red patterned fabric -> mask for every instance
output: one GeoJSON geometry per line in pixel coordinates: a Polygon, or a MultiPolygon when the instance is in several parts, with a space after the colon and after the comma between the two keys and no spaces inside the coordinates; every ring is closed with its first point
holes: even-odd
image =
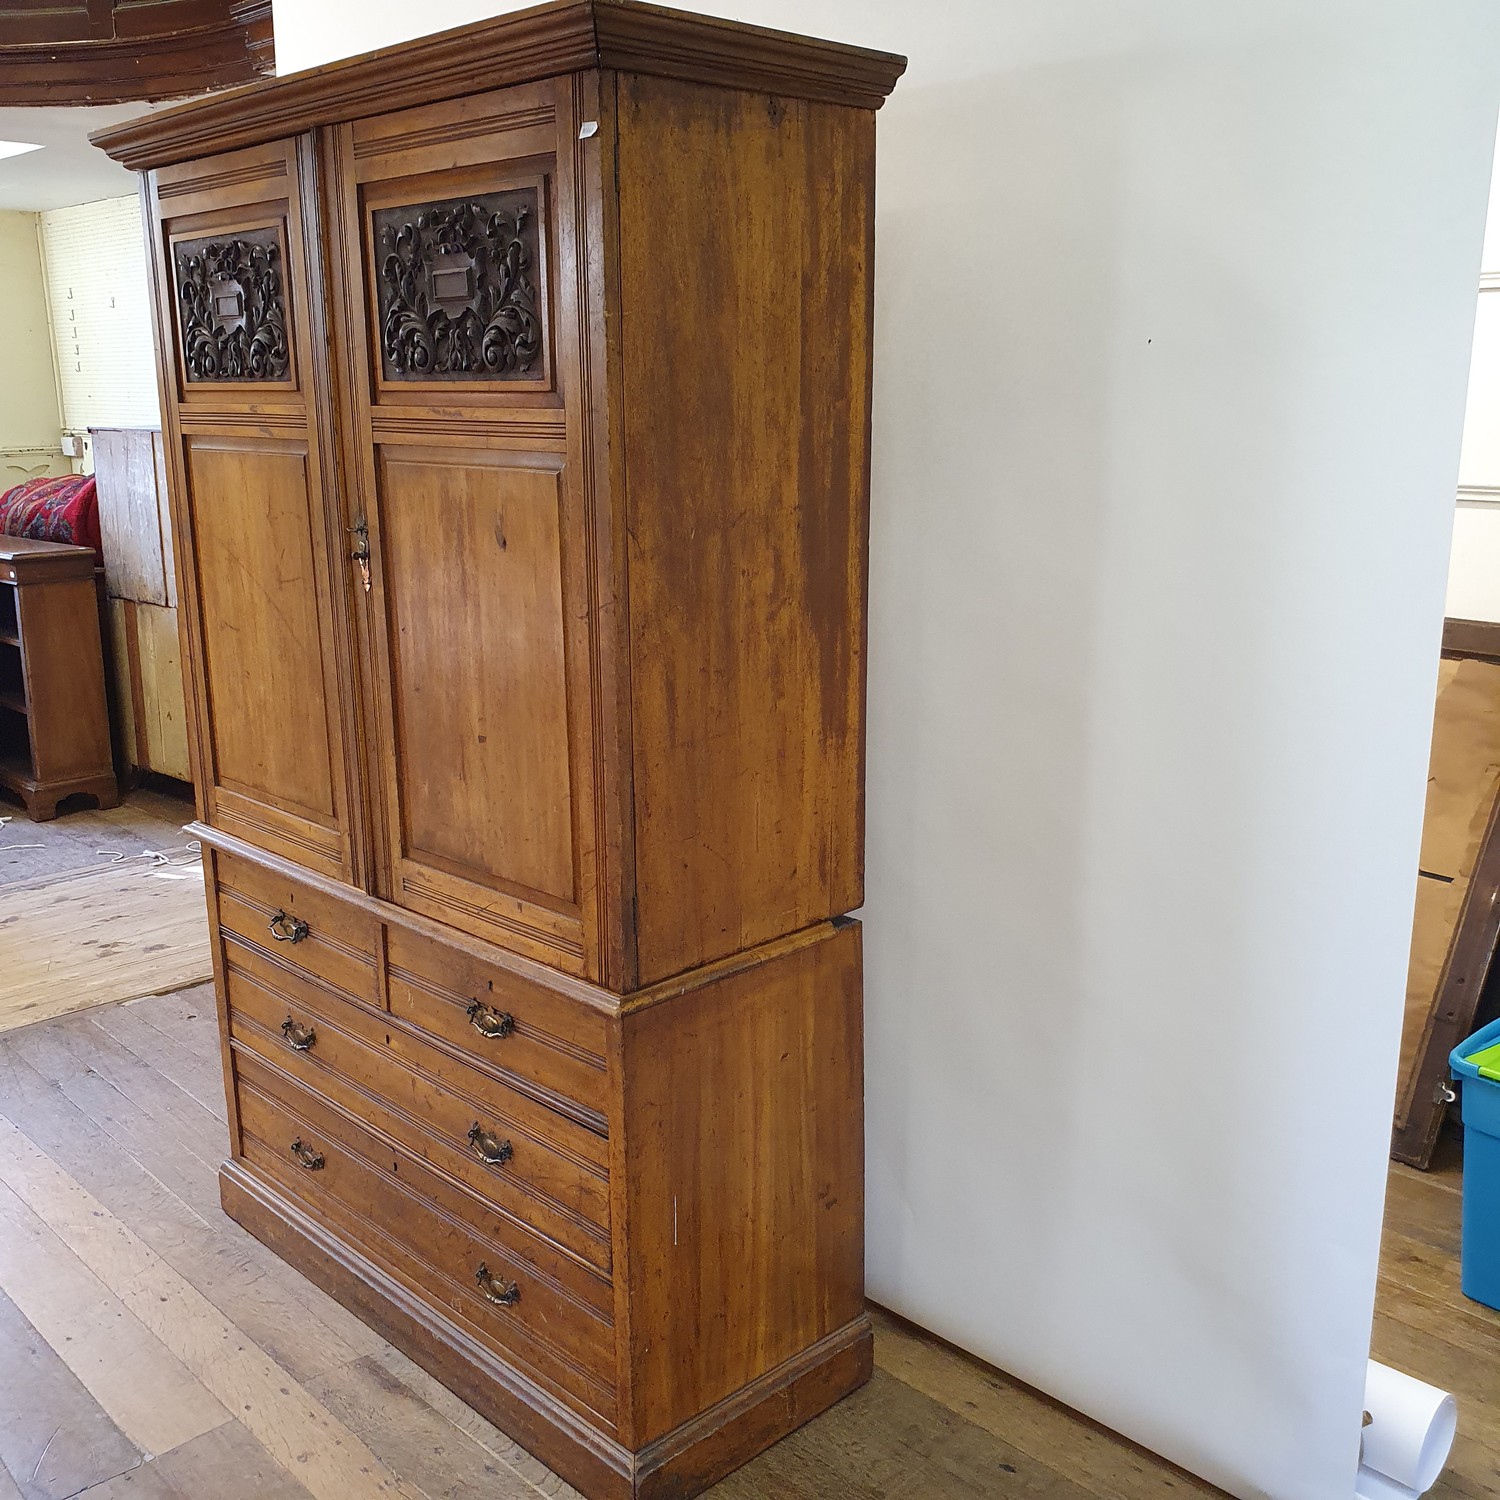
{"type": "Polygon", "coordinates": [[[0,496],[0,534],[91,547],[98,553],[101,547],[95,480],[93,476],[40,477],[26,481],[0,496]]]}

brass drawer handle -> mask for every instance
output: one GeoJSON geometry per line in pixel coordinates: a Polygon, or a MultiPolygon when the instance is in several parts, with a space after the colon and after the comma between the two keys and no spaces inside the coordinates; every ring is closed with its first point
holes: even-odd
{"type": "Polygon", "coordinates": [[[280,1029],[284,1037],[294,1050],[305,1052],[311,1050],[316,1041],[316,1032],[314,1027],[301,1025],[289,1015],[282,1024],[280,1029]]]}
{"type": "Polygon", "coordinates": [[[511,1159],[514,1153],[511,1141],[503,1140],[485,1130],[476,1120],[467,1133],[467,1140],[482,1161],[488,1164],[503,1164],[511,1159]]]}
{"type": "Polygon", "coordinates": [[[476,1282],[486,1299],[493,1304],[500,1306],[514,1306],[520,1299],[520,1289],[516,1283],[496,1279],[484,1263],[480,1263],[476,1273],[476,1282]]]}
{"type": "Polygon", "coordinates": [[[309,935],[310,929],[307,922],[282,910],[278,910],[273,916],[269,924],[269,930],[277,941],[289,941],[294,945],[302,941],[309,935]]]}
{"type": "Polygon", "coordinates": [[[300,1166],[309,1171],[321,1170],[325,1165],[325,1156],[309,1146],[298,1137],[290,1145],[290,1153],[300,1166]]]}
{"type": "Polygon", "coordinates": [[[484,1037],[492,1039],[502,1039],[512,1034],[515,1027],[514,1017],[508,1013],[496,1011],[475,999],[468,1007],[466,1013],[472,1026],[484,1037]]]}

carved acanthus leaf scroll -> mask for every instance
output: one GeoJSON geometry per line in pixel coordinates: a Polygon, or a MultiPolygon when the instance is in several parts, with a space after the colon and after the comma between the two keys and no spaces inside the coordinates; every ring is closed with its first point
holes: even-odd
{"type": "Polygon", "coordinates": [[[519,380],[541,378],[543,329],[539,291],[540,259],[536,189],[521,189],[472,198],[378,210],[374,219],[383,366],[387,379],[519,380]]]}
{"type": "Polygon", "coordinates": [[[290,368],[281,244],[275,228],[245,232],[232,238],[181,241],[174,248],[184,362],[189,382],[276,381],[285,379],[290,368]]]}

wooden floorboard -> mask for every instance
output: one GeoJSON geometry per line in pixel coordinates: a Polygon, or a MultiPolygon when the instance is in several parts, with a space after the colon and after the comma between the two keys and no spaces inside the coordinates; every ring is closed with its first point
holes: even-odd
{"type": "MultiPolygon", "coordinates": [[[[133,1366],[174,1371],[136,1383],[160,1392],[185,1376],[202,1390],[185,1404],[193,1434],[158,1452],[121,1403],[120,1383],[73,1351],[71,1367],[11,1302],[0,1303],[0,1375],[32,1392],[25,1411],[0,1424],[0,1499],[86,1495],[95,1500],[194,1500],[203,1495],[291,1500],[404,1494],[419,1500],[478,1495],[494,1500],[573,1500],[571,1488],[224,1217],[217,1204],[215,1167],[228,1142],[208,1088],[218,1072],[212,991],[200,989],[34,1026],[0,1039],[0,1239],[26,1225],[34,1259],[0,1256],[0,1288],[34,1296],[41,1265],[70,1265],[74,1299],[80,1275],[91,1279],[90,1306],[116,1306],[157,1353],[133,1366]],[[361,1457],[302,1473],[307,1454],[331,1449],[361,1457]],[[68,1437],[36,1471],[52,1420],[68,1437]]],[[[1220,1492],[883,1311],[875,1309],[877,1374],[871,1385],[718,1485],[713,1500],[958,1499],[985,1496],[1065,1500],[1207,1500],[1220,1492]]],[[[1462,1414],[1460,1438],[1435,1500],[1500,1500],[1500,1317],[1458,1293],[1459,1180],[1453,1163],[1431,1175],[1393,1168],[1374,1354],[1458,1393],[1462,1414]]],[[[69,1336],[44,1305],[37,1318],[66,1345],[69,1336]]]]}
{"type": "MultiPolygon", "coordinates": [[[[25,1318],[48,1342],[127,1438],[145,1453],[164,1452],[222,1423],[230,1415],[141,1323],[127,1302],[114,1293],[113,1278],[97,1264],[82,1260],[37,1207],[16,1193],[0,1162],[0,1285],[25,1318]]],[[[7,1132],[0,1118],[0,1152],[7,1132]]],[[[98,1245],[108,1248],[107,1236],[100,1235],[98,1245]]]]}
{"type": "MultiPolygon", "coordinates": [[[[215,1171],[200,1154],[182,1151],[169,1131],[93,1068],[89,1054],[62,1028],[64,1023],[54,1022],[25,1029],[0,1039],[0,1056],[16,1056],[53,1085],[103,1136],[116,1144],[193,1208],[206,1222],[221,1214],[215,1171]]],[[[219,1150],[228,1152],[227,1130],[218,1132],[219,1150]]]]}
{"type": "MultiPolygon", "coordinates": [[[[0,1256],[0,1294],[11,1280],[25,1299],[57,1265],[58,1304],[120,1309],[134,1338],[160,1350],[131,1368],[157,1399],[184,1375],[202,1390],[185,1404],[193,1434],[158,1453],[121,1401],[121,1384],[74,1348],[70,1366],[11,1303],[0,1304],[6,1383],[26,1360],[27,1412],[0,1424],[0,1498],[178,1500],[382,1495],[572,1500],[569,1487],[220,1213],[213,1173],[227,1142],[208,1087],[218,1077],[212,992],[200,989],[38,1025],[0,1039],[0,1182],[0,1236],[31,1235],[30,1257],[0,1256]],[[348,1446],[364,1458],[354,1465],[301,1473],[304,1452],[348,1446]],[[48,1420],[69,1438],[33,1470],[51,1435],[48,1420]],[[135,1288],[135,1301],[117,1296],[117,1283],[135,1288]]],[[[1039,1500],[1208,1500],[1219,1491],[876,1308],[876,1376],[871,1385],[715,1487],[714,1500],[1035,1497],[1039,1500]]],[[[1462,1433],[1435,1500],[1500,1500],[1500,1317],[1457,1292],[1461,1192],[1453,1163],[1432,1174],[1392,1171],[1374,1354],[1459,1394],[1462,1433]]],[[[43,1301],[36,1317],[66,1348],[72,1339],[43,1301]]]]}
{"type": "Polygon", "coordinates": [[[231,1421],[209,1433],[154,1460],[150,1466],[165,1483],[173,1500],[278,1500],[310,1500],[309,1491],[272,1459],[239,1421],[231,1421]]]}
{"type": "Polygon", "coordinates": [[[185,850],[190,844],[182,826],[195,816],[191,801],[140,789],[129,794],[117,808],[103,811],[86,809],[64,814],[52,823],[33,824],[19,807],[7,802],[0,803],[0,841],[0,888],[10,883],[68,871],[96,867],[118,857],[138,859],[149,851],[185,850]]]}
{"type": "Polygon", "coordinates": [[[354,1360],[381,1341],[221,1213],[205,1219],[114,1142],[106,1138],[49,1083],[19,1059],[9,1058],[0,1048],[0,1110],[189,1283],[216,1303],[227,1316],[299,1380],[309,1379],[354,1360]],[[357,1329],[357,1342],[350,1344],[328,1320],[330,1312],[338,1329],[357,1329]]]}
{"type": "Polygon", "coordinates": [[[0,1292],[0,1475],[0,1497],[22,1495],[27,1500],[61,1500],[143,1464],[146,1455],[117,1428],[81,1379],[63,1361],[44,1336],[27,1321],[9,1297],[0,1292]]]}
{"type": "Polygon", "coordinates": [[[514,1472],[549,1500],[576,1500],[577,1492],[486,1419],[466,1405],[456,1396],[398,1350],[388,1345],[371,1355],[366,1362],[371,1369],[383,1371],[377,1378],[394,1380],[411,1392],[447,1422],[461,1431],[500,1464],[503,1469],[514,1472]]]}
{"type": "Polygon", "coordinates": [[[0,1032],[35,1023],[57,1015],[199,984],[213,976],[201,858],[193,853],[170,863],[131,861],[0,887],[5,909],[0,917],[0,1032]]]}
{"type": "MultiPolygon", "coordinates": [[[[317,1500],[341,1500],[350,1494],[415,1498],[421,1492],[405,1487],[366,1446],[240,1330],[210,1300],[197,1291],[5,1117],[0,1114],[0,1180],[203,1386],[204,1390],[238,1418],[287,1471],[295,1474],[317,1500]]],[[[9,1271],[0,1265],[0,1282],[9,1271]]]]}
{"type": "MultiPolygon", "coordinates": [[[[572,1489],[559,1483],[546,1491],[443,1417],[378,1359],[365,1357],[310,1382],[309,1389],[393,1470],[407,1478],[433,1500],[461,1500],[468,1496],[484,1496],[488,1500],[540,1500],[544,1494],[554,1497],[572,1496],[572,1489]]],[[[540,1481],[549,1477],[535,1464],[532,1472],[540,1481]]]]}
{"type": "MultiPolygon", "coordinates": [[[[219,1209],[215,1168],[227,1149],[213,990],[203,986],[45,1021],[0,1038],[0,1500],[352,1500],[403,1495],[411,1500],[577,1500],[568,1485],[226,1218],[219,1209]]],[[[1207,1500],[1221,1493],[980,1362],[874,1308],[876,1374],[870,1385],[715,1487],[712,1500],[1207,1500]]],[[[1500,1500],[1500,1316],[1463,1299],[1458,1288],[1460,1177],[1450,1142],[1429,1174],[1392,1169],[1373,1354],[1458,1394],[1461,1435],[1433,1500],[1500,1500]]],[[[0,883],[88,863],[101,849],[163,846],[188,808],[131,798],[119,810],[37,827],[20,818],[0,827],[0,844],[37,839],[44,852],[0,853],[0,883]]]]}
{"type": "Polygon", "coordinates": [[[877,1367],[964,1417],[1030,1460],[1071,1481],[1077,1491],[1100,1500],[1157,1500],[1161,1497],[1218,1497],[1222,1491],[1189,1475],[1165,1468],[1161,1461],[987,1365],[944,1344],[883,1310],[875,1309],[877,1367]]]}
{"type": "Polygon", "coordinates": [[[212,988],[199,986],[196,990],[147,997],[116,1006],[104,1007],[87,1015],[90,1022],[161,1074],[222,1123],[227,1120],[222,1069],[216,1048],[207,1053],[191,1033],[185,1042],[175,1033],[179,1028],[177,1013],[160,1002],[175,1001],[183,993],[200,995],[210,1031],[216,1026],[212,988]]]}

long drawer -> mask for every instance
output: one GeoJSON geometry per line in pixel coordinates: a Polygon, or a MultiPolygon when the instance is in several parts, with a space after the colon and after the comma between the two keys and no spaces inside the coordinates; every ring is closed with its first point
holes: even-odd
{"type": "Polygon", "coordinates": [[[602,1131],[606,1106],[605,1019],[599,1012],[523,980],[462,950],[393,927],[388,932],[387,982],[390,1010],[448,1043],[478,1065],[495,1070],[523,1088],[535,1085],[557,1097],[553,1102],[565,1110],[576,1103],[574,1113],[602,1131]]]}
{"type": "Polygon", "coordinates": [[[582,1402],[587,1409],[613,1421],[615,1346],[607,1281],[594,1279],[530,1235],[493,1217],[481,1226],[452,1213],[451,1187],[413,1154],[379,1136],[277,1070],[242,1052],[238,1059],[239,1100],[245,1159],[391,1269],[423,1296],[529,1374],[582,1402]]]}
{"type": "Polygon", "coordinates": [[[410,1146],[429,1164],[603,1271],[610,1268],[608,1143],[601,1135],[433,1045],[415,1028],[369,1006],[354,1003],[228,934],[224,935],[231,1038],[350,1113],[410,1146]]]}
{"type": "Polygon", "coordinates": [[[607,1129],[606,1020],[595,1008],[524,979],[463,949],[389,925],[385,931],[387,958],[384,982],[377,959],[383,923],[367,909],[255,862],[218,851],[214,856],[220,931],[345,994],[389,1010],[468,1064],[603,1134],[607,1129]]]}
{"type": "Polygon", "coordinates": [[[377,968],[374,956],[379,925],[369,913],[254,863],[219,852],[215,856],[219,924],[223,932],[276,955],[280,961],[308,973],[362,1000],[377,1001],[377,968]]]}

